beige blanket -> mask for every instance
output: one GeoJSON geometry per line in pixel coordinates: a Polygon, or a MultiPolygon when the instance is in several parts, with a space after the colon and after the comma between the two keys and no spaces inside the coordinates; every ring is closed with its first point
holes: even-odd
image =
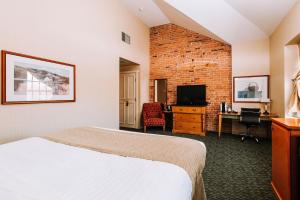
{"type": "Polygon", "coordinates": [[[193,186],[193,200],[205,200],[206,198],[202,176],[202,172],[205,164],[206,154],[206,149],[203,143],[194,140],[176,137],[165,136],[137,133],[97,128],[78,128],[74,129],[71,129],[47,135],[45,138],[52,141],[69,145],[88,149],[100,152],[144,159],[165,162],[174,164],[186,170],[192,180],[193,186]]]}

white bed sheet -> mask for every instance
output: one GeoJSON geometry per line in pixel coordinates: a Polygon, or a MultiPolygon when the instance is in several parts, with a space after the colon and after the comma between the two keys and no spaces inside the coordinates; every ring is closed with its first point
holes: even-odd
{"type": "Polygon", "coordinates": [[[3,200],[190,200],[192,192],[192,183],[187,173],[181,168],[172,164],[155,161],[146,160],[101,153],[88,150],[56,143],[40,138],[31,138],[7,144],[0,145],[0,199],[3,200]]]}

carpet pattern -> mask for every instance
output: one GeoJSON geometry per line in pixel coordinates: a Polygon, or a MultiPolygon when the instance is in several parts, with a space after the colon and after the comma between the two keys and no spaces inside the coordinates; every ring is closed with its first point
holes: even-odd
{"type": "MultiPolygon", "coordinates": [[[[175,135],[181,137],[185,137],[198,140],[204,142],[207,148],[207,154],[206,165],[203,174],[204,182],[208,200],[274,200],[276,199],[272,191],[271,184],[271,140],[263,140],[258,144],[253,140],[247,140],[242,143],[240,137],[227,134],[222,135],[221,140],[217,140],[215,133],[210,133],[205,137],[182,134],[175,135]]],[[[149,129],[149,133],[156,134],[164,134],[171,135],[170,132],[163,133],[160,129],[149,129]]]]}

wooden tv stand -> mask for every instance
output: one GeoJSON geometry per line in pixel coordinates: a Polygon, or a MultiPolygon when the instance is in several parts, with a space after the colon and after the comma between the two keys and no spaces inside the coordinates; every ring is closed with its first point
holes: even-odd
{"type": "Polygon", "coordinates": [[[173,133],[183,133],[199,135],[205,136],[205,121],[206,107],[186,106],[174,106],[172,107],[173,115],[173,133]]]}

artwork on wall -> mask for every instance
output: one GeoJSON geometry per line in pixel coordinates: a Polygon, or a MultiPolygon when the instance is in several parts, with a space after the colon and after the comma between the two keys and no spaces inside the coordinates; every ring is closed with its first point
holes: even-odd
{"type": "Polygon", "coordinates": [[[2,104],[23,104],[48,103],[75,102],[75,65],[45,59],[7,51],[2,51],[2,104]]]}
{"type": "Polygon", "coordinates": [[[261,102],[261,99],[268,99],[269,97],[269,76],[267,75],[263,75],[259,76],[252,76],[234,77],[233,80],[233,92],[234,102],[241,103],[257,103],[261,102]]]}

